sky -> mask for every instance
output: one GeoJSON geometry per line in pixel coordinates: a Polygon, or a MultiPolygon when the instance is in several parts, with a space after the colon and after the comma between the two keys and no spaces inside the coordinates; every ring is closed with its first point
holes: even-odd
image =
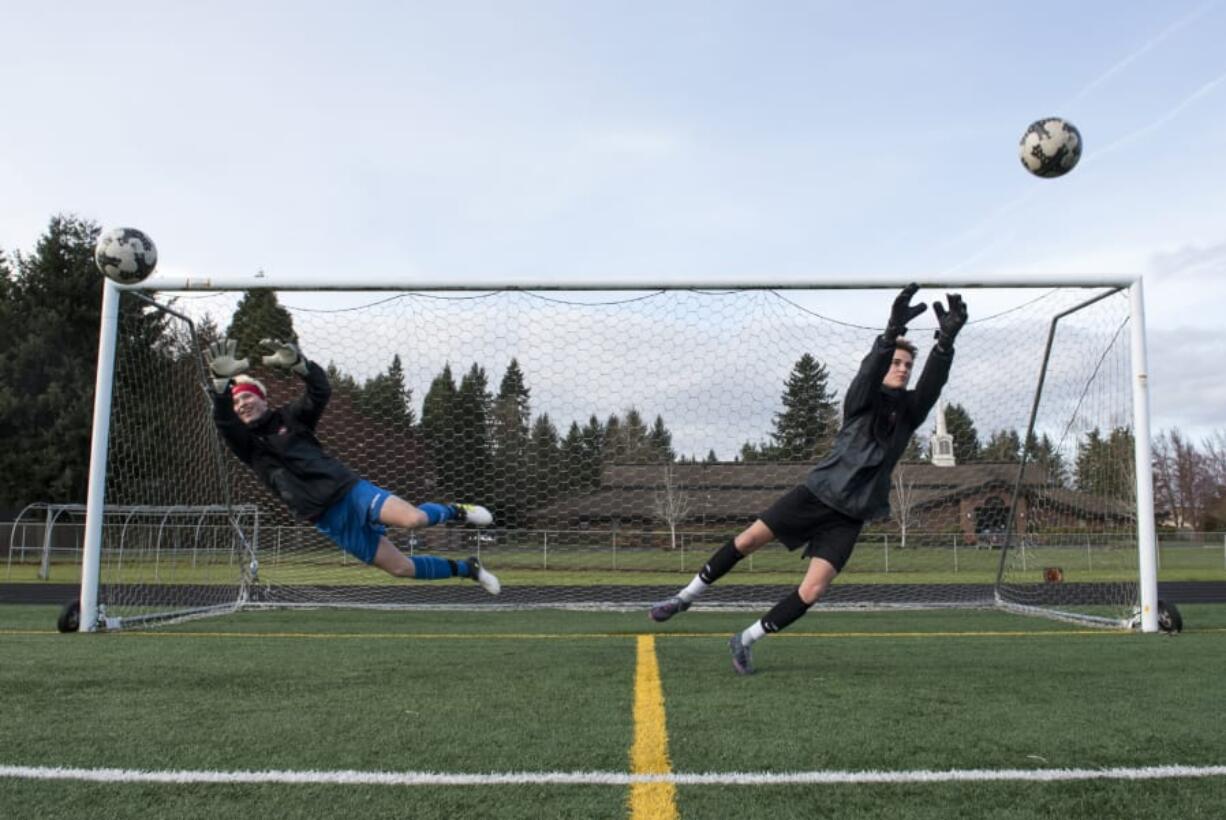
{"type": "MultiPolygon", "coordinates": [[[[1053,10],[1001,2],[456,2],[52,3],[0,0],[5,45],[0,50],[0,249],[29,253],[54,213],[73,213],[109,226],[140,226],[159,244],[161,273],[189,277],[253,275],[327,283],[362,276],[445,281],[707,277],[761,280],[868,276],[939,282],[942,276],[1036,278],[1108,273],[1144,278],[1153,429],[1179,428],[1196,438],[1226,428],[1226,350],[1221,323],[1226,306],[1226,2],[1085,0],[1053,10]],[[1079,127],[1086,149],[1079,167],[1061,179],[1035,179],[1018,163],[1017,141],[1031,120],[1061,115],[1079,127]]],[[[885,314],[880,295],[847,310],[866,317],[885,314]]]]}

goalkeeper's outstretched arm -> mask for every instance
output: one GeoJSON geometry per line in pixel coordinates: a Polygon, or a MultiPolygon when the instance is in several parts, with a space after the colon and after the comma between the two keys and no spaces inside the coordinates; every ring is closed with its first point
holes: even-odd
{"type": "Polygon", "coordinates": [[[320,366],[306,359],[299,347],[295,344],[273,339],[264,339],[259,344],[272,352],[262,357],[263,363],[268,366],[292,372],[301,377],[305,384],[304,394],[287,406],[286,411],[309,429],[314,430],[325,410],[331,395],[331,386],[326,374],[320,366]]]}
{"type": "Polygon", "coordinates": [[[914,392],[911,413],[912,427],[919,427],[935,404],[948,378],[954,355],[954,341],[968,318],[967,307],[960,294],[947,294],[948,310],[939,302],[934,303],[934,311],[937,315],[938,327],[934,334],[937,343],[929,356],[914,392]]]}

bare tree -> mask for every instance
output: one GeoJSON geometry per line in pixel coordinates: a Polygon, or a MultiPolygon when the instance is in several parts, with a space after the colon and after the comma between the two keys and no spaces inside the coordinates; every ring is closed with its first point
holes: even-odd
{"type": "Polygon", "coordinates": [[[1226,527],[1226,429],[1221,429],[1203,440],[1204,461],[1209,488],[1209,496],[1206,501],[1202,526],[1206,529],[1226,527]]]}
{"type": "Polygon", "coordinates": [[[677,546],[677,537],[676,532],[678,524],[686,518],[691,509],[691,502],[688,494],[678,486],[673,464],[667,462],[663,468],[663,484],[660,490],[654,495],[654,513],[665,522],[669,528],[671,540],[671,549],[675,550],[677,546]]]}
{"type": "Polygon", "coordinates": [[[896,469],[892,479],[892,513],[899,526],[901,540],[899,548],[904,550],[907,545],[907,532],[913,518],[912,512],[915,498],[914,481],[907,477],[904,469],[896,469]]]}
{"type": "Polygon", "coordinates": [[[1211,458],[1201,454],[1192,442],[1185,438],[1177,427],[1159,434],[1153,445],[1155,490],[1169,512],[1171,523],[1178,528],[1194,528],[1200,525],[1206,508],[1215,493],[1214,480],[1211,474],[1211,458]]]}

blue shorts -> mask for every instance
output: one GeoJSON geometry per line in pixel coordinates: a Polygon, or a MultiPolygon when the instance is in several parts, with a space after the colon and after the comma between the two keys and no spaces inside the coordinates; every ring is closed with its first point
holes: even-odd
{"type": "Polygon", "coordinates": [[[381,509],[391,493],[365,480],[359,480],[343,498],[327,510],[315,523],[316,528],[336,543],[345,551],[367,564],[373,563],[381,537],[386,533],[386,528],[379,520],[381,509]]]}

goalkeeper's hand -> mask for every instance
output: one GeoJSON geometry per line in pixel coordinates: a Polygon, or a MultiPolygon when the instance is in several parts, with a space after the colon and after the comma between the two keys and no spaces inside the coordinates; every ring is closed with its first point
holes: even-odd
{"type": "Polygon", "coordinates": [[[308,374],[308,362],[299,349],[295,344],[273,339],[264,339],[260,341],[261,346],[273,351],[271,354],[263,356],[262,361],[264,365],[281,369],[287,369],[304,376],[308,374]]]}
{"type": "Polygon", "coordinates": [[[960,294],[947,294],[949,309],[945,309],[940,302],[934,303],[934,311],[938,320],[939,328],[934,334],[940,347],[947,350],[952,349],[954,339],[965,324],[968,317],[967,309],[960,294]]]}
{"type": "Polygon", "coordinates": [[[246,358],[238,358],[238,342],[232,339],[222,338],[210,344],[206,351],[205,356],[212,378],[212,383],[214,391],[219,394],[224,393],[231,380],[236,376],[245,372],[250,368],[250,361],[246,358]]]}
{"type": "Polygon", "coordinates": [[[907,324],[926,310],[928,306],[922,302],[912,306],[910,303],[912,298],[919,288],[918,284],[912,283],[902,289],[893,304],[889,321],[886,328],[886,337],[892,341],[907,332],[907,324]]]}

